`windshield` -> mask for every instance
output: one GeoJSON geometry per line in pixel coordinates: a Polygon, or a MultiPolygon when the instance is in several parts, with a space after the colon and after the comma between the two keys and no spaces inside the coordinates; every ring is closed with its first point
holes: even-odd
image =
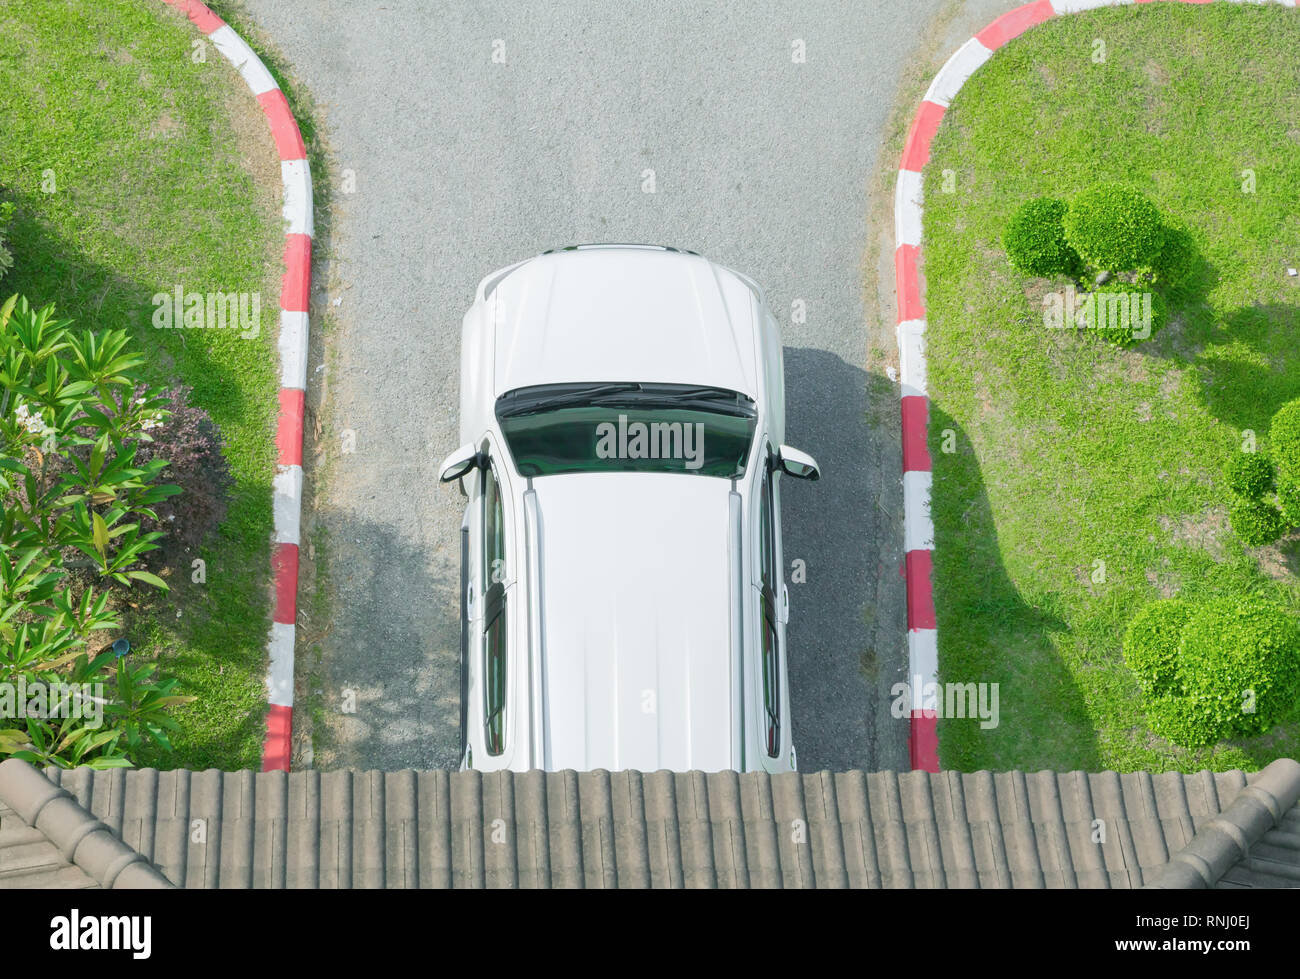
{"type": "Polygon", "coordinates": [[[686,385],[630,383],[560,384],[517,389],[502,396],[496,403],[496,415],[519,472],[526,477],[579,473],[616,472],[679,473],[737,479],[743,476],[756,425],[756,407],[749,397],[725,389],[686,385]]]}

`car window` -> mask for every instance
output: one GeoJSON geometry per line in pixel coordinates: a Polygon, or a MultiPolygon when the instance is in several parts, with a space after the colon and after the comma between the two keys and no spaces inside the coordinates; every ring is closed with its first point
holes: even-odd
{"type": "Polygon", "coordinates": [[[742,478],[754,439],[757,411],[751,398],[730,390],[684,385],[630,383],[545,385],[514,390],[498,398],[496,412],[508,449],[520,474],[529,478],[575,473],[619,472],[676,473],[734,479],[742,478]]]}
{"type": "Polygon", "coordinates": [[[760,546],[761,550],[760,611],[761,656],[765,721],[765,747],[769,757],[779,756],[781,739],[780,728],[781,723],[779,637],[776,598],[778,585],[775,548],[775,523],[773,475],[770,469],[765,469],[760,494],[760,546]]]}
{"type": "Polygon", "coordinates": [[[508,568],[505,542],[504,509],[495,468],[490,464],[483,468],[482,515],[482,551],[484,558],[482,566],[484,605],[483,634],[483,668],[485,740],[489,755],[500,755],[504,749],[504,715],[507,675],[507,605],[505,585],[508,568]]]}
{"type": "Polygon", "coordinates": [[[485,595],[494,583],[501,583],[507,581],[504,517],[499,485],[494,465],[488,465],[483,469],[482,516],[482,552],[483,556],[481,590],[485,595]]]}

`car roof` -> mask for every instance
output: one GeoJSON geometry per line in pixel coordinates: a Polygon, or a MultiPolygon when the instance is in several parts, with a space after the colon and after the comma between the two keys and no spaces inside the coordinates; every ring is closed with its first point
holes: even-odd
{"type": "Polygon", "coordinates": [[[550,383],[630,381],[693,384],[721,387],[759,398],[758,295],[752,284],[736,273],[692,253],[642,246],[584,246],[537,256],[494,280],[486,297],[495,340],[493,379],[494,397],[518,388],[550,383]]]}
{"type": "Polygon", "coordinates": [[[731,616],[737,584],[732,578],[730,508],[731,483],[723,478],[679,474],[603,473],[535,478],[539,514],[544,664],[543,711],[548,720],[545,768],[719,770],[732,767],[734,723],[731,616]]]}

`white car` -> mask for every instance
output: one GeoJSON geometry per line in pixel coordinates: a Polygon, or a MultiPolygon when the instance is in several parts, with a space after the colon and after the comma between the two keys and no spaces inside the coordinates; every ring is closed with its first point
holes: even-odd
{"type": "Polygon", "coordinates": [[[481,770],[795,770],[797,761],[791,731],[785,634],[790,598],[781,573],[780,475],[817,479],[817,463],[784,444],[783,353],[777,325],[753,281],[688,251],[645,245],[580,245],[547,252],[486,277],[462,323],[460,446],[440,466],[441,481],[460,481],[468,502],[462,527],[461,766],[481,770]]]}

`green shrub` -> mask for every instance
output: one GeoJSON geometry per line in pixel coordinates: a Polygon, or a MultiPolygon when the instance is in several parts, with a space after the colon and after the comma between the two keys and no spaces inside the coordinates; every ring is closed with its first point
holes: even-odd
{"type": "Polygon", "coordinates": [[[1279,475],[1277,482],[1277,499],[1282,518],[1288,528],[1300,527],[1300,476],[1292,475],[1288,473],[1279,475]]]}
{"type": "Polygon", "coordinates": [[[1154,337],[1168,320],[1167,304],[1158,292],[1114,278],[1082,297],[1082,321],[1090,334],[1122,347],[1129,347],[1154,337]]]}
{"type": "Polygon", "coordinates": [[[1199,606],[1183,626],[1178,651],[1178,690],[1147,705],[1153,731],[1188,746],[1204,745],[1227,737],[1256,735],[1295,715],[1300,694],[1300,623],[1286,610],[1260,599],[1216,599],[1199,606]]]}
{"type": "Polygon", "coordinates": [[[1036,198],[1024,202],[1009,219],[1003,234],[1003,244],[1012,265],[1022,274],[1050,278],[1062,275],[1077,276],[1082,270],[1082,263],[1079,256],[1065,240],[1063,220],[1067,207],[1063,201],[1050,198],[1036,198]]]}
{"type": "Polygon", "coordinates": [[[1201,747],[1215,742],[1227,736],[1217,719],[1212,699],[1201,695],[1168,694],[1149,699],[1146,704],[1147,723],[1150,730],[1157,735],[1175,744],[1191,747],[1201,747]]]}
{"type": "Polygon", "coordinates": [[[1139,268],[1140,280],[1145,283],[1157,284],[1164,289],[1174,291],[1187,284],[1191,279],[1200,261],[1200,253],[1193,237],[1184,227],[1166,225],[1164,245],[1153,263],[1139,268]]]}
{"type": "Polygon", "coordinates": [[[1300,399],[1296,399],[1282,406],[1274,415],[1271,421],[1269,433],[1270,451],[1279,471],[1300,478],[1300,399]]]}
{"type": "Polygon", "coordinates": [[[126,767],[144,743],[169,747],[167,732],[176,726],[163,712],[190,699],[171,695],[175,680],[151,681],[152,663],[135,669],[101,649],[104,630],[121,628],[103,586],[117,590],[120,608],[123,586],[168,589],[165,582],[142,565],[164,534],[140,529],[142,521],[159,519],[155,508],[181,490],[159,481],[167,459],[138,460],[137,451],[169,414],[162,392],[144,388],[139,373],[145,358],[132,349],[126,331],[72,332],[50,304],[36,311],[16,295],[0,306],[0,571],[0,679],[35,683],[103,683],[111,693],[100,699],[77,698],[103,712],[87,724],[83,709],[70,716],[27,717],[19,727],[5,722],[0,734],[0,756],[14,756],[36,765],[126,767]]]}
{"type": "Polygon", "coordinates": [[[7,202],[0,202],[0,279],[7,271],[13,267],[13,256],[7,245],[7,236],[15,208],[14,204],[7,202]]]}
{"type": "Polygon", "coordinates": [[[1177,599],[1153,601],[1142,608],[1130,623],[1123,642],[1123,653],[1126,664],[1135,675],[1144,694],[1155,697],[1163,696],[1176,690],[1178,681],[1178,652],[1182,628],[1197,608],[1193,603],[1177,599]]]}
{"type": "Polygon", "coordinates": [[[1088,263],[1097,269],[1118,272],[1156,266],[1165,244],[1166,229],[1158,209],[1140,192],[1118,184],[1099,184],[1081,193],[1070,203],[1063,220],[1066,241],[1088,263]]]}
{"type": "Polygon", "coordinates": [[[1258,547],[1270,544],[1278,540],[1288,530],[1286,521],[1278,508],[1268,502],[1259,500],[1243,500],[1239,499],[1229,509],[1230,524],[1243,543],[1250,547],[1258,547]]]}
{"type": "MultiPolygon", "coordinates": [[[[156,519],[146,515],[141,517],[141,530],[165,532],[161,549],[152,556],[175,558],[178,548],[197,549],[225,518],[229,489],[233,482],[226,459],[222,453],[220,433],[207,412],[188,403],[190,388],[182,386],[166,389],[161,419],[152,427],[147,441],[141,440],[134,462],[139,467],[151,464],[155,459],[166,459],[167,465],[162,476],[183,491],[155,505],[156,519]]],[[[141,385],[136,392],[137,396],[145,393],[141,385]]]]}
{"type": "Polygon", "coordinates": [[[1231,491],[1246,500],[1259,500],[1275,488],[1275,467],[1270,458],[1262,453],[1235,452],[1226,465],[1224,471],[1224,478],[1231,491]]]}

